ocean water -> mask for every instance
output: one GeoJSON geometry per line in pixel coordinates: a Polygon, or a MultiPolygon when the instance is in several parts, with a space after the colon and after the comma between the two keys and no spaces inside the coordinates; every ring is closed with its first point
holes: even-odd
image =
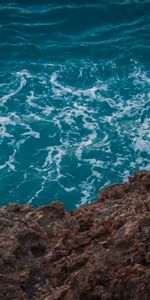
{"type": "Polygon", "coordinates": [[[10,202],[30,203],[36,206],[46,204],[54,200],[59,200],[63,202],[66,209],[71,210],[82,204],[89,203],[97,198],[99,190],[107,185],[124,181],[137,169],[150,170],[150,0],[91,0],[86,1],[53,0],[49,1],[1,0],[0,5],[0,205],[4,205],[10,202]]]}

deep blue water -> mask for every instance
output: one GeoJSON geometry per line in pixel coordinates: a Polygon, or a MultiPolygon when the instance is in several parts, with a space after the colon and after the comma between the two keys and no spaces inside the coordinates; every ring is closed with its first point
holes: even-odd
{"type": "Polygon", "coordinates": [[[100,189],[109,184],[123,181],[138,168],[146,170],[150,170],[150,0],[117,0],[85,1],[81,0],[37,1],[14,1],[1,0],[0,5],[0,202],[2,206],[8,202],[31,203],[37,206],[58,199],[64,202],[66,208],[70,210],[84,203],[88,203],[96,199],[100,189]]]}

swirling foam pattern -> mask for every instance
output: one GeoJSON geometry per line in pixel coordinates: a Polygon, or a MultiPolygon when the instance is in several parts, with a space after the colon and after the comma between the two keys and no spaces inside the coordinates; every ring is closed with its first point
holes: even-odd
{"type": "Polygon", "coordinates": [[[103,1],[74,1],[17,1],[1,1],[0,6],[0,141],[0,197],[1,205],[14,201],[21,203],[31,203],[37,206],[58,199],[64,202],[66,209],[71,210],[80,205],[95,200],[100,189],[109,184],[116,183],[124,180],[138,168],[150,170],[150,59],[150,2],[145,0],[103,1]]]}

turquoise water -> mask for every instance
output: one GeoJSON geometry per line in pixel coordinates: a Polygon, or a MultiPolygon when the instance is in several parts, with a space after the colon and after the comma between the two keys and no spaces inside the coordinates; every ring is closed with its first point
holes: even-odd
{"type": "Polygon", "coordinates": [[[61,0],[57,1],[14,1],[0,1],[0,200],[1,206],[9,202],[30,203],[36,206],[49,203],[50,201],[58,199],[64,202],[65,207],[69,210],[96,199],[100,189],[109,184],[123,181],[138,168],[150,170],[150,1],[132,0],[78,1],[61,0]]]}

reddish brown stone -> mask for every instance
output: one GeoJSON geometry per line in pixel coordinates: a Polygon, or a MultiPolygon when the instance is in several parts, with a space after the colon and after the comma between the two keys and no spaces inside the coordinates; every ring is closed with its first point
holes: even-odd
{"type": "Polygon", "coordinates": [[[64,211],[63,205],[59,202],[54,202],[49,205],[37,209],[28,205],[21,206],[14,204],[0,208],[0,299],[7,300],[96,300],[100,299],[105,300],[150,300],[150,172],[144,172],[138,171],[134,176],[129,178],[129,183],[114,185],[103,190],[100,194],[98,201],[89,205],[80,207],[79,209],[71,213],[64,211]]]}

